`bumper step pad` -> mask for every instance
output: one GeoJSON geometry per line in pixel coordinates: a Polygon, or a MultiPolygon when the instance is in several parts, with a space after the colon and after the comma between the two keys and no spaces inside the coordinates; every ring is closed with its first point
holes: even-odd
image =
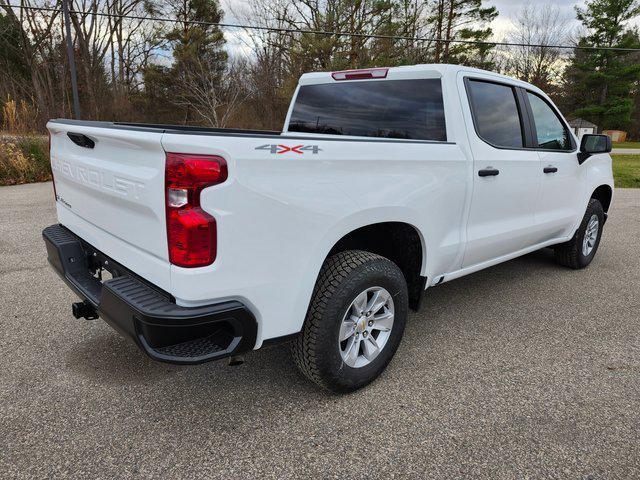
{"type": "Polygon", "coordinates": [[[174,357],[188,358],[199,357],[223,350],[217,342],[216,334],[212,335],[212,336],[182,343],[159,348],[155,349],[161,354],[174,357]]]}
{"type": "Polygon", "coordinates": [[[239,301],[228,301],[205,306],[188,308],[177,305],[169,294],[149,284],[85,242],[60,224],[45,228],[43,232],[50,264],[76,293],[95,307],[100,317],[121,333],[130,338],[153,359],[170,363],[193,364],[214,360],[250,350],[255,346],[257,324],[251,312],[239,301]],[[90,258],[108,260],[113,278],[102,282],[89,270],[90,258]]]}

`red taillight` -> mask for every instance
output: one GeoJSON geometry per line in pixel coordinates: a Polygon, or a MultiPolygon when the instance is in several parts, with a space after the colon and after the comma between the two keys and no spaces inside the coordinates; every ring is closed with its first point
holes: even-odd
{"type": "Polygon", "coordinates": [[[371,79],[386,78],[388,73],[388,68],[373,68],[371,69],[353,70],[341,71],[332,73],[332,78],[337,81],[350,80],[371,79]]]}
{"type": "Polygon", "coordinates": [[[215,260],[217,248],[216,221],[213,217],[200,208],[200,193],[204,188],[224,182],[227,177],[227,163],[220,156],[171,153],[167,153],[165,172],[167,236],[170,262],[181,267],[199,267],[210,265],[215,260]]]}

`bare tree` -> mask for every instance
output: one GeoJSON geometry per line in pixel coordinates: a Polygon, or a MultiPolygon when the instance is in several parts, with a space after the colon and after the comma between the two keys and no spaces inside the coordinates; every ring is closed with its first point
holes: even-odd
{"type": "Polygon", "coordinates": [[[393,47],[402,49],[407,64],[425,63],[431,60],[430,52],[433,46],[433,41],[432,39],[435,35],[435,27],[429,22],[428,13],[431,7],[429,2],[417,0],[399,0],[397,7],[397,15],[399,24],[399,28],[395,33],[402,37],[417,38],[428,38],[428,40],[404,40],[393,47]]]}
{"type": "Polygon", "coordinates": [[[110,72],[115,91],[118,90],[120,95],[128,95],[138,88],[140,73],[149,60],[154,49],[159,47],[160,41],[159,26],[148,20],[142,19],[146,16],[153,16],[158,14],[158,7],[155,2],[148,0],[108,0],[104,5],[103,10],[113,16],[108,17],[108,24],[110,40],[110,72]],[[134,16],[126,20],[125,16],[134,16]]]}
{"type": "Polygon", "coordinates": [[[109,97],[113,100],[112,106],[122,114],[122,108],[116,108],[114,104],[126,103],[139,80],[141,71],[149,57],[149,52],[158,44],[153,40],[156,27],[153,23],[143,19],[146,14],[154,14],[157,10],[154,2],[150,0],[74,0],[71,18],[74,27],[76,51],[79,57],[78,62],[82,83],[85,89],[84,101],[86,109],[95,119],[111,111],[105,108],[105,99],[109,97]],[[140,18],[128,19],[124,16],[132,16],[140,18]]]}
{"type": "MultiPolygon", "coordinates": [[[[61,41],[60,30],[62,16],[57,12],[39,11],[28,8],[14,9],[10,0],[0,0],[0,5],[17,33],[17,38],[13,38],[14,53],[20,56],[25,65],[29,67],[29,75],[25,77],[25,82],[20,87],[26,98],[32,97],[42,114],[47,117],[54,116],[64,111],[64,90],[65,76],[59,67],[59,62],[64,59],[60,57],[58,47],[61,41]],[[26,85],[26,79],[30,84],[26,85]]],[[[46,0],[35,2],[28,0],[22,0],[21,7],[41,7],[56,8],[57,0],[46,0]]]]}
{"type": "Polygon", "coordinates": [[[248,75],[248,86],[251,93],[249,102],[262,127],[279,129],[285,116],[289,99],[301,74],[312,70],[333,70],[427,62],[429,58],[430,41],[425,40],[382,38],[365,38],[370,35],[412,37],[432,37],[433,33],[429,18],[429,11],[432,0],[390,0],[381,2],[376,0],[249,0],[241,6],[228,7],[235,17],[246,23],[263,27],[265,30],[248,30],[241,36],[252,53],[248,75]],[[348,35],[304,33],[305,31],[343,32],[348,35]]]}
{"type": "Polygon", "coordinates": [[[545,90],[550,90],[553,84],[557,83],[563,67],[562,57],[563,51],[553,46],[563,44],[569,37],[569,19],[563,15],[559,7],[551,4],[535,4],[531,3],[524,6],[512,21],[513,26],[508,33],[507,38],[508,42],[542,46],[525,46],[511,47],[504,50],[504,68],[507,73],[537,86],[545,90]]]}
{"type": "Polygon", "coordinates": [[[188,67],[189,71],[179,79],[181,94],[175,103],[196,113],[204,123],[212,127],[226,127],[230,120],[247,97],[248,92],[243,80],[248,66],[245,61],[237,59],[232,60],[228,63],[226,72],[220,77],[215,69],[206,58],[200,58],[191,62],[188,67]]]}
{"type": "Polygon", "coordinates": [[[282,30],[291,27],[290,20],[293,14],[292,0],[248,0],[245,4],[235,9],[229,8],[233,15],[244,23],[248,23],[272,30],[250,30],[237,37],[253,53],[248,61],[248,69],[246,79],[249,95],[245,106],[252,111],[252,125],[275,130],[281,127],[288,107],[288,101],[297,81],[297,76],[291,73],[299,69],[293,51],[297,39],[294,33],[282,30]]]}

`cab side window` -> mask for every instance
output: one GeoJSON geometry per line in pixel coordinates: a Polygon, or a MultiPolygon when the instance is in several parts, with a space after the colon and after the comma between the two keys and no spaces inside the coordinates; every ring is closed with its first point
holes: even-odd
{"type": "Polygon", "coordinates": [[[522,122],[516,98],[516,91],[512,86],[476,80],[469,80],[468,87],[475,128],[480,138],[493,146],[503,148],[520,148],[524,146],[522,122]]]}
{"type": "Polygon", "coordinates": [[[527,92],[528,99],[530,104],[536,131],[538,148],[554,150],[571,150],[572,148],[568,130],[558,117],[556,113],[546,101],[537,95],[531,92],[527,92]]]}

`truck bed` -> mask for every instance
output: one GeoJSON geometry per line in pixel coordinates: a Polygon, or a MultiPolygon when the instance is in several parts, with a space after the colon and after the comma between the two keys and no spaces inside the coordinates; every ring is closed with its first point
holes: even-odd
{"type": "Polygon", "coordinates": [[[91,121],[57,118],[59,119],[52,119],[51,123],[99,128],[106,128],[163,133],[192,134],[213,134],[225,136],[243,136],[247,135],[256,136],[281,136],[282,131],[251,129],[217,128],[183,125],[157,124],[125,122],[91,121]]]}

